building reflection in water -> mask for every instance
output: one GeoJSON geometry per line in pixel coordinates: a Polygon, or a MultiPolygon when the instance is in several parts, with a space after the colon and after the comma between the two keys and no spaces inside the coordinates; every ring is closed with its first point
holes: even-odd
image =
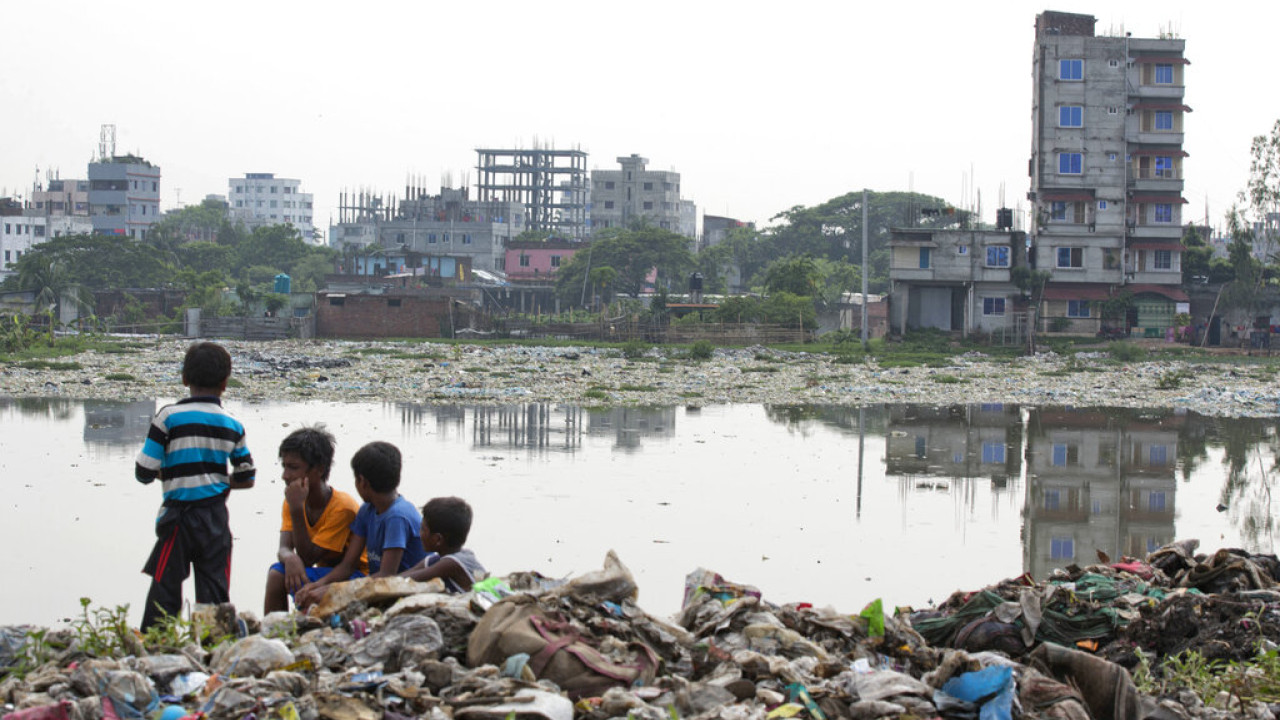
{"type": "Polygon", "coordinates": [[[1024,512],[1024,569],[1041,578],[1053,569],[1073,564],[1085,565],[1098,562],[1099,550],[1114,559],[1123,555],[1141,557],[1174,539],[1174,527],[1178,436],[1186,418],[1181,415],[1144,415],[1137,411],[1090,409],[1049,408],[1030,410],[1028,420],[1027,462],[1029,479],[1024,512]]]}
{"type": "Polygon", "coordinates": [[[83,402],[84,416],[83,440],[88,444],[119,445],[140,447],[148,432],[151,420],[157,408],[156,401],[152,399],[133,402],[125,402],[94,400],[87,400],[83,402]]]}
{"type": "Polygon", "coordinates": [[[886,428],[886,472],[898,480],[900,492],[904,497],[914,492],[951,490],[969,498],[975,481],[989,481],[993,492],[1000,494],[1016,488],[1021,476],[1022,417],[1019,406],[996,403],[944,406],[888,406],[888,420],[886,428]]]}
{"type": "Polygon", "coordinates": [[[419,428],[429,420],[434,420],[436,435],[441,439],[469,439],[475,448],[518,449],[572,453],[581,447],[583,410],[580,406],[545,403],[532,403],[486,406],[446,405],[423,405],[408,403],[396,403],[403,427],[419,428]]]}
{"type": "Polygon", "coordinates": [[[614,440],[613,450],[631,453],[640,449],[642,438],[670,438],[675,436],[677,407],[671,406],[665,407],[625,407],[594,409],[588,410],[588,424],[587,431],[590,436],[597,437],[613,435],[614,440]]]}

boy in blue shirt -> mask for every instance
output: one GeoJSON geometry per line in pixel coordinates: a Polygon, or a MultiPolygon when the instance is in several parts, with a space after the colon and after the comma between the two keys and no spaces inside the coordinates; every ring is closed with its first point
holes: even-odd
{"type": "Polygon", "coordinates": [[[357,491],[363,503],[351,525],[352,533],[342,560],[327,575],[302,587],[295,593],[295,603],[301,609],[305,609],[322,598],[329,584],[347,580],[358,565],[362,551],[366,552],[370,577],[387,577],[394,576],[421,563],[427,554],[420,536],[422,517],[416,508],[398,493],[402,463],[400,451],[390,443],[376,441],[367,444],[355,453],[351,461],[357,491]]]}
{"type": "Polygon", "coordinates": [[[256,470],[245,442],[245,427],[222,408],[221,399],[231,373],[231,356],[223,346],[208,341],[191,344],[183,360],[182,381],[189,390],[189,397],[158,409],[136,461],[135,478],[146,485],[158,478],[162,481],[163,504],[156,522],[157,541],[143,571],[153,577],[140,626],[144,632],[166,616],[178,616],[182,606],[182,584],[194,567],[197,603],[223,603],[229,601],[229,577],[232,542],[226,499],[230,490],[253,488],[256,470]]]}

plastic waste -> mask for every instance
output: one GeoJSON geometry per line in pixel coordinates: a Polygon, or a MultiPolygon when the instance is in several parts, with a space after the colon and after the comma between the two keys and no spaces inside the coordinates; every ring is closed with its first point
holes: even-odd
{"type": "Polygon", "coordinates": [[[211,666],[218,673],[229,676],[248,676],[261,677],[271,670],[289,665],[295,661],[295,656],[282,640],[254,635],[239,640],[229,645],[220,646],[215,652],[211,666]]]}
{"type": "Polygon", "coordinates": [[[175,695],[181,698],[190,696],[200,692],[203,689],[210,678],[210,674],[200,671],[196,671],[179,675],[171,680],[170,685],[170,692],[175,695]]]}
{"type": "Polygon", "coordinates": [[[983,720],[1012,720],[1012,704],[1015,691],[1012,668],[1003,666],[990,666],[977,671],[966,673],[952,678],[943,685],[941,692],[964,701],[980,705],[979,717],[983,720]]]}

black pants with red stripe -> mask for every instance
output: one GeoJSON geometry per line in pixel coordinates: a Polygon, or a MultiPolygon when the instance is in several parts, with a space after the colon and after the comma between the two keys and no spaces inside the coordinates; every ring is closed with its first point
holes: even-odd
{"type": "Polygon", "coordinates": [[[143,570],[153,578],[144,610],[141,628],[144,632],[159,622],[164,615],[179,616],[182,608],[182,585],[194,567],[196,603],[228,603],[232,537],[229,526],[229,516],[224,496],[209,504],[165,507],[156,525],[157,542],[143,570]]]}

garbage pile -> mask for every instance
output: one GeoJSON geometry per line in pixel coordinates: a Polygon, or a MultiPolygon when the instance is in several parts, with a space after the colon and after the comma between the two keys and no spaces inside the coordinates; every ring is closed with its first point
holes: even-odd
{"type": "Polygon", "coordinates": [[[1010,720],[1014,718],[1097,719],[1273,718],[1275,708],[1239,692],[1204,703],[1191,691],[1157,698],[1139,693],[1129,671],[1144,654],[1155,662],[1189,649],[1213,658],[1245,660],[1280,639],[1280,561],[1234,549],[1196,555],[1196,540],[1164,547],[1141,560],[1127,558],[1061,570],[1041,583],[1023,575],[974,592],[956,592],[938,608],[887,612],[878,599],[855,615],[801,603],[773,605],[751,586],[733,583],[703,568],[688,575],[682,611],[669,621],[652,617],[637,605],[635,580],[611,551],[600,570],[565,581],[527,572],[481,581],[469,594],[445,595],[439,582],[417,583],[396,577],[341,583],[310,614],[235,614],[227,605],[192,612],[191,630],[222,641],[147,648],[134,633],[122,657],[94,657],[84,639],[70,630],[0,627],[0,696],[5,720],[400,720],[413,717],[434,720],[673,720],[868,720],[885,717],[1010,720]]]}

